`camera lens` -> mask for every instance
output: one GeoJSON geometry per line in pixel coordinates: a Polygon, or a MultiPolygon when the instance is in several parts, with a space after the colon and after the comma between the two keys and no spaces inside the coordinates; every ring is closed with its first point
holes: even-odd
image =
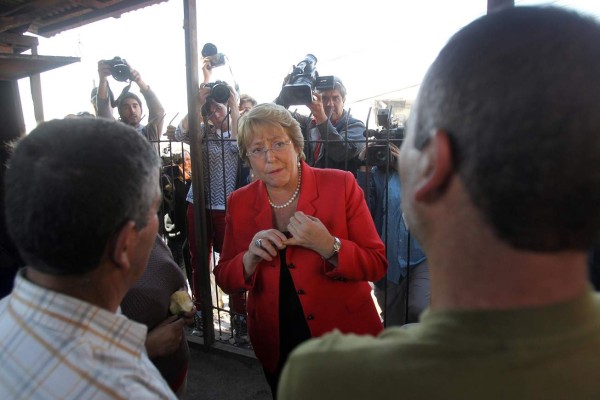
{"type": "Polygon", "coordinates": [[[387,165],[391,158],[390,151],[387,145],[375,145],[367,147],[367,151],[366,160],[367,165],[374,166],[383,166],[387,165]]]}
{"type": "Polygon", "coordinates": [[[387,146],[385,149],[381,149],[377,151],[375,155],[375,159],[377,163],[381,163],[385,164],[387,160],[388,151],[387,146]]]}
{"type": "Polygon", "coordinates": [[[216,101],[219,103],[226,104],[229,99],[230,93],[229,89],[226,85],[218,83],[217,83],[212,87],[210,96],[216,101]]]}
{"type": "Polygon", "coordinates": [[[116,64],[112,67],[111,72],[114,79],[121,82],[125,82],[131,78],[131,75],[129,67],[125,64],[116,64]]]}

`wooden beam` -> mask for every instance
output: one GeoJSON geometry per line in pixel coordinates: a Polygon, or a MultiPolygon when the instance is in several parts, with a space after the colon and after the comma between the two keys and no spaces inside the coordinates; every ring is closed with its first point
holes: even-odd
{"type": "Polygon", "coordinates": [[[38,38],[33,36],[23,35],[11,33],[4,32],[0,32],[0,43],[9,45],[13,47],[22,47],[27,49],[31,49],[33,47],[38,45],[38,38]]]}

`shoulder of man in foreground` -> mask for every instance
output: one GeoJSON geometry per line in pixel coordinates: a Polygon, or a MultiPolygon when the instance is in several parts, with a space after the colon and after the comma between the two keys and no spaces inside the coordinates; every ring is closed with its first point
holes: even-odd
{"type": "Polygon", "coordinates": [[[421,316],[421,322],[412,326],[388,328],[376,337],[351,335],[333,332],[302,344],[290,355],[282,375],[279,387],[279,400],[309,399],[314,400],[387,398],[401,394],[407,399],[473,399],[502,400],[512,398],[537,398],[546,400],[579,399],[596,398],[600,390],[600,382],[596,377],[600,364],[600,294],[590,291],[574,300],[545,306],[493,311],[481,310],[462,310],[426,311],[421,316]]]}
{"type": "Polygon", "coordinates": [[[377,337],[367,335],[343,334],[336,330],[321,337],[312,339],[299,346],[290,356],[281,377],[278,398],[285,400],[306,399],[361,398],[366,399],[373,395],[372,388],[383,385],[390,380],[389,360],[397,360],[401,353],[408,349],[407,345],[413,342],[413,329],[392,328],[385,331],[377,337]]]}
{"type": "Polygon", "coordinates": [[[174,395],[146,355],[144,347],[146,327],[129,319],[123,315],[113,313],[77,299],[44,289],[17,276],[15,291],[0,301],[0,364],[5,365],[0,371],[0,398],[42,398],[129,399],[137,398],[174,399],[174,395]],[[47,302],[39,302],[40,297],[45,298],[47,302]],[[75,308],[81,312],[70,314],[75,308]]]}

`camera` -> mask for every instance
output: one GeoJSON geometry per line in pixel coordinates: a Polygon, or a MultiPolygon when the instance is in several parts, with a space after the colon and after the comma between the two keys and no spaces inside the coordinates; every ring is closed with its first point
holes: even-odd
{"type": "Polygon", "coordinates": [[[318,76],[315,81],[314,86],[315,86],[315,90],[319,91],[332,90],[335,88],[335,80],[334,76],[318,76]]]}
{"type": "Polygon", "coordinates": [[[203,57],[209,57],[210,61],[211,69],[219,66],[225,65],[225,58],[224,54],[218,52],[217,48],[214,44],[210,43],[206,43],[203,47],[201,53],[203,57]]]}
{"type": "Polygon", "coordinates": [[[117,56],[110,60],[102,60],[102,62],[107,64],[111,66],[111,74],[114,79],[121,82],[126,82],[132,79],[131,72],[129,67],[126,62],[126,60],[117,56]]]}
{"type": "Polygon", "coordinates": [[[312,101],[312,94],[313,90],[323,91],[335,88],[335,80],[333,76],[325,76],[319,77],[318,73],[315,68],[318,59],[313,54],[307,54],[303,60],[294,66],[292,73],[290,74],[288,82],[284,86],[280,94],[280,101],[285,105],[309,105],[312,101]]]}
{"type": "Polygon", "coordinates": [[[209,98],[219,103],[226,104],[229,99],[230,95],[230,90],[228,86],[225,82],[217,80],[216,82],[212,83],[207,83],[203,86],[211,88],[211,92],[207,98],[209,98]]]}
{"type": "Polygon", "coordinates": [[[404,127],[398,127],[390,129],[370,130],[366,130],[364,134],[367,137],[375,136],[374,140],[376,144],[370,145],[367,149],[365,161],[366,165],[373,166],[383,167],[394,161],[394,157],[391,153],[389,147],[390,143],[394,144],[399,147],[401,146],[405,132],[404,127]]]}
{"type": "Polygon", "coordinates": [[[370,145],[367,149],[365,161],[366,165],[373,166],[384,167],[394,160],[389,148],[391,142],[400,148],[405,136],[405,128],[396,124],[391,124],[391,109],[380,109],[377,114],[377,121],[381,128],[376,130],[370,129],[365,130],[364,136],[368,138],[374,137],[375,145],[370,145]]]}

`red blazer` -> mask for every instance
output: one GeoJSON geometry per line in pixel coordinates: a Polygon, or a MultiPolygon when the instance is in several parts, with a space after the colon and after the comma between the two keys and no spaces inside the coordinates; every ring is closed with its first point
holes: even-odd
{"type": "MultiPolygon", "coordinates": [[[[297,210],[319,218],[332,234],[340,239],[342,245],[338,257],[338,268],[333,266],[314,251],[298,246],[288,246],[286,253],[286,262],[297,290],[312,337],[317,337],[336,328],[343,332],[377,335],[383,327],[371,296],[371,288],[368,281],[377,281],[385,275],[387,264],[384,246],[377,232],[362,191],[351,173],[339,170],[312,168],[302,162],[302,181],[297,210]]],[[[248,290],[248,331],[256,356],[267,370],[275,371],[279,357],[279,286],[280,260],[278,255],[270,262],[262,261],[249,282],[244,280],[242,259],[256,231],[273,228],[273,218],[267,195],[265,184],[261,181],[256,181],[233,192],[229,197],[227,207],[225,239],[219,262],[214,271],[217,284],[228,294],[248,290]]]]}

